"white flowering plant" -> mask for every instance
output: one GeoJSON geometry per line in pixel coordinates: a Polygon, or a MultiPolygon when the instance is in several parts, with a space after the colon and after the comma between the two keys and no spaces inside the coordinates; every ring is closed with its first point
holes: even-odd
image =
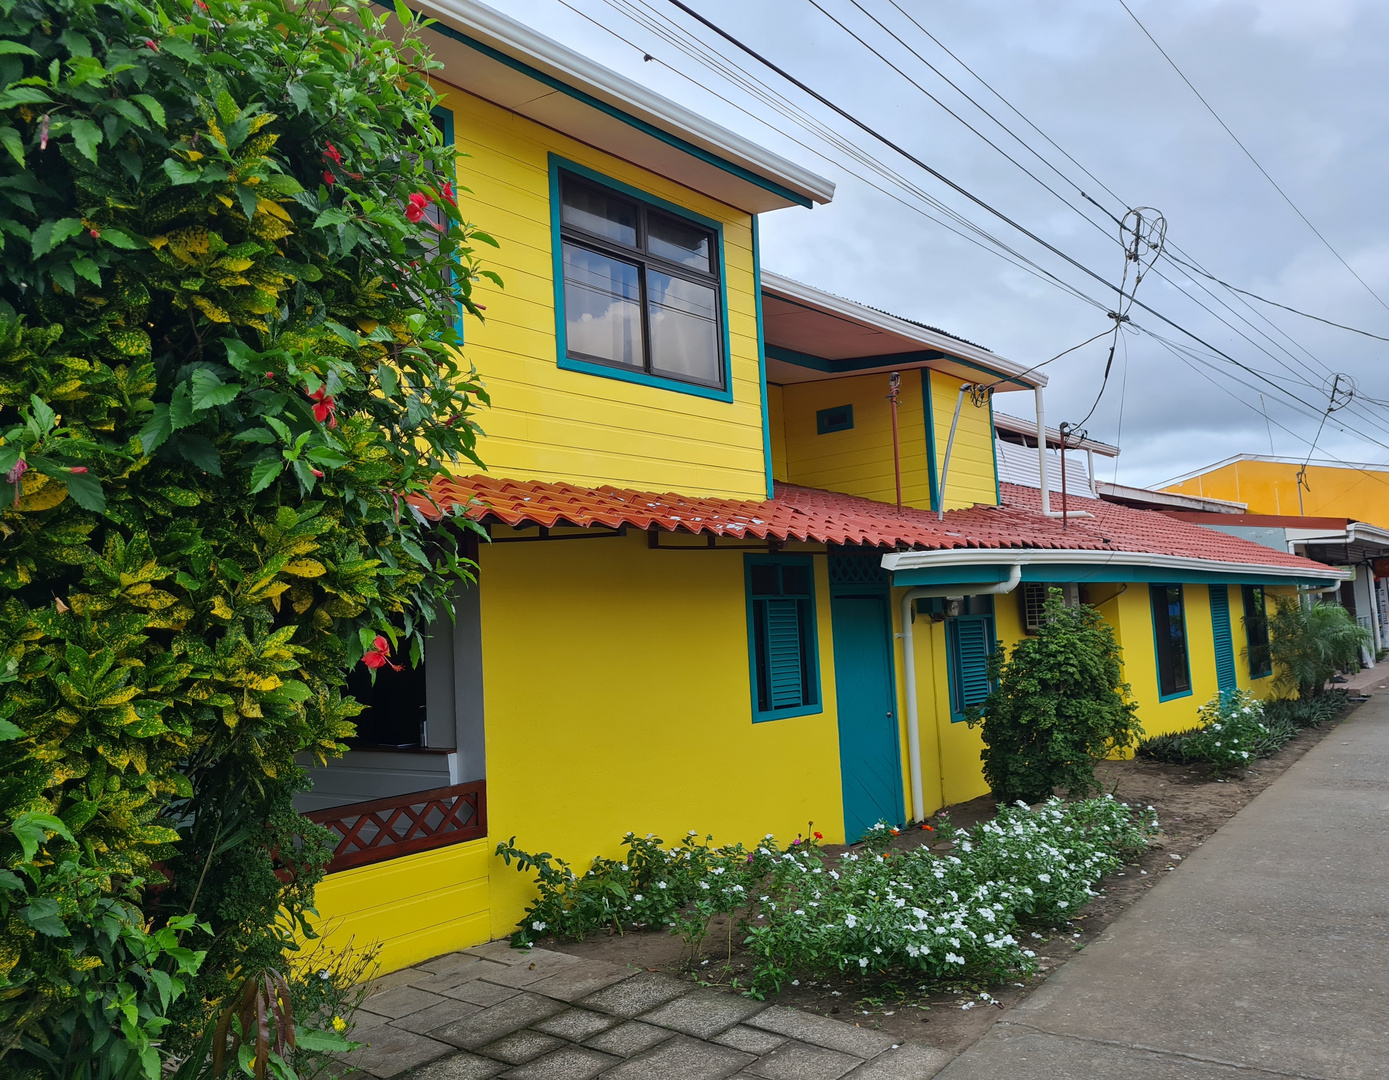
{"type": "Polygon", "coordinates": [[[1144,848],[1158,824],[1152,809],[1137,809],[1108,796],[1069,803],[1054,798],[1034,809],[1018,803],[966,832],[942,824],[934,837],[953,842],[947,852],[891,848],[896,830],[880,823],[854,848],[833,857],[820,847],[816,833],[781,847],[771,835],[753,847],[715,847],[692,836],[667,849],[658,838],[626,836],[627,861],[597,859],[582,877],[547,854],[529,855],[505,843],[497,853],[537,873],[538,897],[513,936],[513,944],[528,945],[543,933],[575,937],[604,925],[618,929],[666,925],[697,949],[715,915],[729,916],[753,962],[748,991],[761,998],[795,978],[910,971],[928,978],[996,976],[1031,971],[1036,962],[1017,934],[1020,924],[1048,924],[1074,913],[1088,900],[1101,877],[1144,848]]]}
{"type": "Polygon", "coordinates": [[[1230,773],[1244,768],[1258,758],[1274,752],[1297,734],[1300,726],[1286,719],[1267,717],[1264,703],[1243,690],[1235,689],[1218,693],[1198,711],[1198,726],[1189,730],[1145,740],[1139,747],[1139,753],[1159,760],[1177,763],[1204,763],[1217,773],[1230,773]]]}

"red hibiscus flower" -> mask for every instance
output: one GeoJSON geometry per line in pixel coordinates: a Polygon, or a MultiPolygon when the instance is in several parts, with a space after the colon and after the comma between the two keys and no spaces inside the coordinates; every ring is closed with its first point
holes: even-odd
{"type": "Polygon", "coordinates": [[[418,192],[410,194],[405,211],[405,215],[410,222],[417,223],[422,219],[432,199],[424,193],[418,192]]]}
{"type": "Polygon", "coordinates": [[[452,205],[456,205],[456,197],[454,193],[450,182],[445,182],[440,191],[441,197],[452,205]]]}
{"type": "Polygon", "coordinates": [[[328,186],[332,186],[337,182],[331,170],[325,169],[322,174],[323,182],[328,186]]]}
{"type": "Polygon", "coordinates": [[[322,155],[337,164],[342,164],[342,159],[341,154],[332,142],[328,141],[322,155]]]}
{"type": "Polygon", "coordinates": [[[388,665],[395,671],[402,671],[402,665],[389,664],[390,643],[384,636],[378,635],[374,640],[372,647],[364,653],[362,661],[369,669],[376,670],[388,665]]]}
{"type": "Polygon", "coordinates": [[[309,395],[310,400],[314,401],[313,410],[314,418],[321,423],[326,420],[330,428],[336,428],[335,412],[336,406],[334,397],[326,394],[326,388],[321,386],[317,391],[309,395]]]}

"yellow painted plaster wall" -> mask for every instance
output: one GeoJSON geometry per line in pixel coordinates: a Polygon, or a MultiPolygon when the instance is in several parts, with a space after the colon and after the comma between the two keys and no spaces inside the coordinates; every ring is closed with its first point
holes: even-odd
{"type": "MultiPolygon", "coordinates": [[[[961,405],[951,457],[949,473],[944,480],[943,500],[946,509],[966,507],[979,503],[996,505],[998,501],[994,453],[994,435],[988,402],[976,407],[967,393],[961,405]]],[[[930,383],[938,477],[943,476],[946,451],[961,381],[956,377],[931,370],[930,383]]]]}
{"type": "Polygon", "coordinates": [[[315,902],[320,914],[316,927],[328,949],[379,945],[378,963],[383,974],[444,953],[477,945],[492,938],[488,880],[490,840],[480,839],[330,874],[316,889],[315,902]]]}
{"type": "Polygon", "coordinates": [[[1313,465],[1307,467],[1307,488],[1303,488],[1301,505],[1298,497],[1297,464],[1272,461],[1246,460],[1233,462],[1166,488],[1166,491],[1248,503],[1248,513],[1262,514],[1348,517],[1389,528],[1389,471],[1313,465]]]}
{"type": "MultiPolygon", "coordinates": [[[[877,374],[784,385],[781,389],[787,479],[793,483],[892,503],[896,502],[890,405],[886,399],[889,387],[886,375],[877,374]],[[815,416],[819,410],[852,404],[854,428],[818,435],[815,416]]],[[[903,372],[898,418],[904,504],[929,509],[930,502],[924,414],[919,371],[903,372]]]]}
{"type": "Polygon", "coordinates": [[[444,105],[454,112],[458,181],[472,192],[459,200],[464,213],[497,239],[501,249],[482,248],[486,266],[503,276],[505,289],[480,280],[472,295],[486,310],[486,324],[468,321],[465,355],[478,369],[493,399],[479,419],[486,432],[484,456],[492,473],[509,478],[627,486],[645,490],[743,498],[764,497],[765,480],[750,216],[440,82],[444,105]],[[561,369],[557,366],[548,156],[551,152],[653,195],[723,223],[733,402],[718,401],[676,391],[561,369]]]}
{"type": "MultiPolygon", "coordinates": [[[[832,841],[844,839],[827,566],[824,557],[815,558],[822,713],[753,724],[742,550],[650,551],[644,533],[624,538],[484,545],[480,558],[480,592],[486,688],[489,827],[494,842],[511,837],[526,851],[547,850],[583,869],[594,855],[618,856],[625,832],[655,832],[671,844],[691,829],[713,833],[718,842],[753,841],[769,831],[785,839],[805,830],[809,820],[832,841]]],[[[491,867],[491,926],[494,937],[509,933],[534,895],[532,878],[494,858],[491,867]]]]}

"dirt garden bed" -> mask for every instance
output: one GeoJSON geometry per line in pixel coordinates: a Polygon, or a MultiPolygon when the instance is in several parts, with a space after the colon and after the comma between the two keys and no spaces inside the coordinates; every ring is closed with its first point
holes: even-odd
{"type": "MultiPolygon", "coordinates": [[[[1105,789],[1124,801],[1155,807],[1162,830],[1153,847],[1136,862],[1107,877],[1096,887],[1099,894],[1069,921],[1042,929],[1042,938],[1030,942],[1041,968],[1035,977],[1022,981],[983,985],[968,983],[923,986],[916,978],[840,979],[792,985],[770,1000],[957,1052],[977,1040],[990,1026],[1095,937],[1164,874],[1180,872],[1182,860],[1320,740],[1331,736],[1359,703],[1352,701],[1349,709],[1322,727],[1303,731],[1278,752],[1253,764],[1244,774],[1217,780],[1202,766],[1164,764],[1144,759],[1102,763],[1096,772],[1105,789]]],[[[674,972],[710,985],[730,985],[751,966],[729,934],[729,925],[720,919],[710,930],[702,958],[692,959],[678,937],[661,931],[595,934],[581,941],[542,939],[536,944],[561,952],[656,971],[674,972]]],[[[993,816],[997,804],[988,796],[948,808],[952,823],[966,827],[993,816]]],[[[893,845],[903,850],[930,841],[931,833],[906,829],[893,845]]],[[[933,851],[949,846],[935,842],[933,851]]]]}

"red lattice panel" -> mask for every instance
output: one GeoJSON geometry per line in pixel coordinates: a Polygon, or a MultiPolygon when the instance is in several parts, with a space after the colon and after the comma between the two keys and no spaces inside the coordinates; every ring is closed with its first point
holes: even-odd
{"type": "Polygon", "coordinates": [[[486,836],[485,781],[473,782],[416,792],[316,811],[306,815],[309,819],[334,831],[340,838],[327,869],[329,873],[486,836]]]}

